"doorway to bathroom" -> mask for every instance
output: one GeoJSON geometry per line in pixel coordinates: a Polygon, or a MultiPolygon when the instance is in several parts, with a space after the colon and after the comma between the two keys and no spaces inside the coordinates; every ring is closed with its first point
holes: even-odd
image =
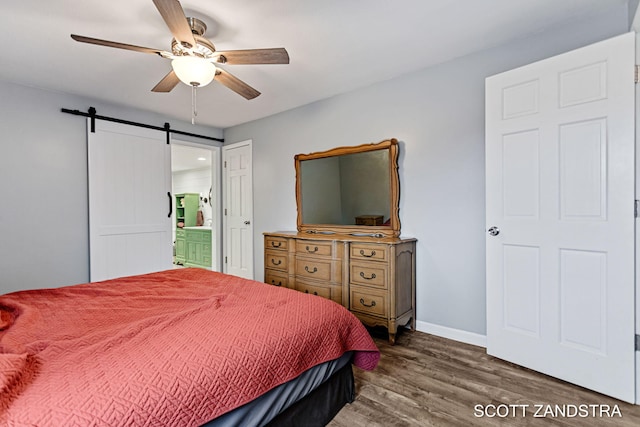
{"type": "Polygon", "coordinates": [[[221,151],[219,147],[182,141],[173,139],[171,145],[171,156],[172,194],[174,206],[172,213],[173,264],[175,268],[188,267],[197,267],[210,269],[214,271],[222,271],[221,256],[221,225],[220,214],[221,210],[220,167],[221,151]]]}

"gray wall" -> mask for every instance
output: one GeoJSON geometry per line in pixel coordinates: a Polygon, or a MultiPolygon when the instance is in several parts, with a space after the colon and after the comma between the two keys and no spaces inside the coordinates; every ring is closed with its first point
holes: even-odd
{"type": "MultiPolygon", "coordinates": [[[[82,97],[31,88],[0,81],[0,143],[2,150],[0,154],[0,193],[2,200],[0,211],[0,294],[16,290],[67,285],[88,281],[89,249],[88,234],[87,161],[85,118],[60,113],[61,108],[77,109],[86,112],[90,106],[96,107],[98,114],[162,126],[164,122],[170,122],[172,128],[221,138],[223,132],[217,129],[198,126],[145,112],[102,103],[82,97]]],[[[207,143],[203,140],[190,138],[196,142],[207,143]]],[[[180,136],[181,141],[190,139],[180,136]]]]}
{"type": "Polygon", "coordinates": [[[626,32],[629,20],[627,6],[623,4],[609,14],[583,19],[573,24],[398,78],[253,122],[224,130],[227,144],[252,138],[253,148],[255,270],[257,280],[261,280],[263,273],[263,248],[262,231],[295,230],[296,220],[294,154],[325,150],[342,145],[358,145],[395,137],[401,143],[400,166],[401,190],[400,214],[403,235],[417,237],[417,317],[420,325],[434,326],[485,335],[485,288],[484,79],[488,76],[626,32]]]}

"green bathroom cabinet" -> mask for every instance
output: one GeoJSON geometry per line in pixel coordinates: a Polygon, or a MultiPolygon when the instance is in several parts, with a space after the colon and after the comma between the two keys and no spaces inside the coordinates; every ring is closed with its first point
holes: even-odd
{"type": "Polygon", "coordinates": [[[175,225],[176,229],[175,242],[175,252],[176,250],[175,261],[176,264],[185,264],[186,260],[186,251],[187,247],[185,231],[182,227],[192,227],[196,225],[197,212],[199,207],[199,193],[184,193],[175,195],[175,225]],[[179,227],[179,223],[183,226],[179,227]]]}
{"type": "Polygon", "coordinates": [[[183,227],[191,227],[196,225],[197,212],[199,208],[199,193],[186,193],[184,194],[178,194],[175,196],[176,202],[175,214],[176,227],[178,228],[178,223],[183,223],[183,227]]]}
{"type": "Polygon", "coordinates": [[[211,249],[211,230],[203,228],[197,228],[193,229],[188,229],[184,230],[186,243],[185,252],[185,260],[184,265],[191,267],[202,267],[209,268],[212,266],[211,249]]]}

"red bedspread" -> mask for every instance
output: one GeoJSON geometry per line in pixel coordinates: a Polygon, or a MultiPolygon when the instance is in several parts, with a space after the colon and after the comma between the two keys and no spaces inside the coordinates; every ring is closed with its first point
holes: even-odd
{"type": "Polygon", "coordinates": [[[0,296],[0,425],[66,426],[85,425],[120,426],[197,426],[241,405],[318,364],[338,357],[348,350],[355,350],[354,364],[364,369],[374,369],[379,357],[378,350],[362,324],[347,310],[331,301],[294,291],[201,269],[182,269],[55,289],[18,292],[0,296]]]}

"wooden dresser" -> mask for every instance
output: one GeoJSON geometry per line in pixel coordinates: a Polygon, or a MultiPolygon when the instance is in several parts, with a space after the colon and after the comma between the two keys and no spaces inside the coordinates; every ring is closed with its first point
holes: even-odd
{"type": "Polygon", "coordinates": [[[410,324],[411,330],[415,329],[415,281],[416,239],[410,238],[356,236],[333,234],[313,234],[293,232],[264,233],[265,257],[265,282],[277,286],[282,286],[330,299],[346,307],[368,326],[382,326],[388,328],[389,340],[393,345],[398,327],[410,324]]]}

